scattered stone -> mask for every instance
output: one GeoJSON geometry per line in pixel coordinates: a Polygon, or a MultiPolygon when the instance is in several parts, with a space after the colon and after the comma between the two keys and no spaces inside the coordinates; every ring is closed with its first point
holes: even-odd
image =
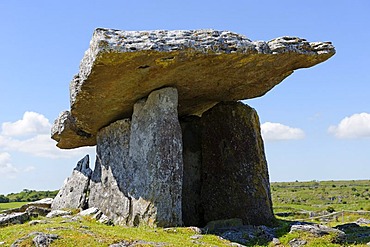
{"type": "Polygon", "coordinates": [[[295,238],[289,241],[289,245],[292,247],[299,247],[307,244],[307,241],[305,240],[295,238]]]}
{"type": "Polygon", "coordinates": [[[177,88],[179,93],[179,116],[198,115],[221,101],[240,100],[262,96],[297,69],[311,67],[326,60],[335,54],[335,50],[330,42],[308,42],[303,39],[295,37],[281,37],[268,42],[260,41],[253,42],[243,35],[227,31],[207,30],[167,31],[162,30],[144,31],[126,31],[98,28],[94,32],[90,45],[81,62],[79,73],[73,79],[70,85],[70,91],[71,113],[62,113],[52,128],[52,138],[57,141],[60,148],[72,148],[95,144],[98,131],[116,120],[131,117],[133,105],[142,98],[147,96],[154,90],[170,85],[177,88]]]}
{"type": "Polygon", "coordinates": [[[55,240],[59,238],[59,236],[55,234],[47,234],[41,233],[43,234],[38,234],[37,236],[33,238],[33,241],[36,247],[47,247],[55,240]]]}
{"type": "Polygon", "coordinates": [[[311,224],[299,222],[296,224],[292,225],[290,231],[291,233],[297,231],[309,232],[310,233],[317,237],[320,237],[331,233],[334,234],[332,241],[334,243],[342,243],[346,240],[346,236],[345,232],[341,231],[341,230],[329,227],[324,225],[315,224],[311,224]]]}
{"type": "Polygon", "coordinates": [[[282,244],[281,243],[279,239],[275,237],[272,239],[272,244],[275,246],[282,244]]]}
{"type": "Polygon", "coordinates": [[[31,232],[31,233],[23,237],[16,240],[11,246],[11,247],[15,247],[22,246],[22,242],[34,236],[33,241],[36,247],[47,247],[55,240],[59,238],[59,236],[55,234],[46,234],[42,232],[31,232]]]}
{"type": "Polygon", "coordinates": [[[0,245],[4,245],[6,242],[1,241],[0,244],[0,245]]]}
{"type": "Polygon", "coordinates": [[[167,246],[170,244],[158,242],[150,242],[142,240],[128,241],[124,240],[120,242],[115,244],[110,245],[109,247],[134,247],[145,246],[160,247],[167,246]]]}
{"type": "Polygon", "coordinates": [[[367,225],[370,224],[370,220],[363,218],[359,218],[355,223],[359,224],[363,224],[367,225]]]}
{"type": "Polygon", "coordinates": [[[311,233],[316,236],[320,237],[324,235],[326,235],[330,233],[335,233],[339,235],[345,235],[345,233],[343,231],[329,227],[324,225],[314,224],[309,224],[301,223],[299,224],[295,224],[291,226],[290,233],[298,231],[308,232],[311,233]]]}
{"type": "Polygon", "coordinates": [[[51,210],[50,208],[46,208],[35,206],[29,206],[26,210],[26,214],[27,212],[30,216],[35,217],[41,216],[45,216],[52,211],[51,210]]]}
{"type": "Polygon", "coordinates": [[[53,218],[67,215],[71,215],[72,213],[70,211],[58,210],[53,210],[45,216],[48,218],[53,218]]]}
{"type": "Polygon", "coordinates": [[[193,227],[188,227],[186,228],[192,231],[197,234],[201,234],[202,233],[202,229],[197,227],[191,226],[193,227]]]}
{"type": "Polygon", "coordinates": [[[109,217],[104,214],[102,214],[98,220],[98,222],[106,225],[112,225],[114,224],[113,220],[109,218],[109,217]]]}
{"type": "Polygon", "coordinates": [[[92,208],[89,208],[78,213],[79,216],[90,216],[95,215],[100,211],[99,209],[95,207],[90,207],[92,208]]]}
{"type": "Polygon", "coordinates": [[[242,219],[243,223],[247,225],[271,225],[274,218],[272,207],[268,169],[264,151],[264,146],[260,131],[259,117],[254,109],[239,102],[221,102],[203,114],[201,119],[203,128],[202,133],[202,185],[201,194],[202,206],[204,210],[204,218],[206,222],[219,219],[238,218],[242,219]]]}
{"type": "Polygon", "coordinates": [[[30,219],[29,214],[28,214],[25,212],[15,212],[17,213],[4,214],[0,214],[0,227],[14,224],[22,224],[24,223],[30,219]]]}
{"type": "Polygon", "coordinates": [[[197,240],[203,238],[203,235],[202,235],[196,234],[198,235],[193,235],[189,237],[192,239],[197,240]]]}
{"type": "Polygon", "coordinates": [[[83,209],[87,207],[87,194],[92,171],[89,167],[89,156],[87,155],[78,162],[76,167],[73,171],[71,176],[65,181],[63,186],[58,193],[53,202],[51,206],[52,210],[58,210],[68,208],[81,208],[83,209]]]}
{"type": "Polygon", "coordinates": [[[41,224],[45,224],[50,223],[48,221],[44,220],[33,220],[28,223],[30,226],[41,224]]]}

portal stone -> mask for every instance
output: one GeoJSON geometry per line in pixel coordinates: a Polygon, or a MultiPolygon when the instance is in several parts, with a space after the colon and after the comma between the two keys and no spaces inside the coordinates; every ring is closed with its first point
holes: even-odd
{"type": "Polygon", "coordinates": [[[201,124],[201,118],[196,116],[192,116],[180,119],[180,122],[182,130],[183,152],[184,171],[183,176],[182,206],[182,213],[183,221],[185,226],[201,226],[205,224],[203,215],[203,211],[201,203],[201,174],[202,158],[201,131],[202,133],[201,124]]]}
{"type": "Polygon", "coordinates": [[[98,132],[97,141],[97,153],[95,167],[91,180],[89,200],[89,208],[94,207],[98,208],[116,224],[131,225],[131,207],[130,196],[128,192],[132,181],[133,172],[131,162],[129,158],[129,148],[130,130],[131,124],[129,119],[126,119],[117,121],[102,129],[98,132]]]}
{"type": "Polygon", "coordinates": [[[132,210],[134,221],[144,221],[147,225],[168,226],[182,225],[182,212],[181,205],[183,174],[182,143],[181,127],[179,123],[177,110],[178,100],[177,90],[174,88],[164,88],[152,92],[146,100],[142,100],[136,103],[133,109],[130,143],[130,157],[133,163],[133,179],[132,192],[131,196],[136,203],[132,210]]]}
{"type": "Polygon", "coordinates": [[[237,218],[241,218],[244,224],[259,225],[267,225],[272,223],[273,215],[268,172],[267,164],[264,151],[263,141],[261,137],[259,119],[256,111],[252,108],[239,102],[221,102],[214,107],[203,114],[202,119],[202,186],[201,191],[202,203],[204,210],[204,218],[206,222],[223,219],[237,218]]]}
{"type": "Polygon", "coordinates": [[[89,186],[90,179],[92,171],[89,167],[89,156],[87,155],[78,162],[76,167],[73,171],[71,177],[67,178],[62,187],[53,201],[51,206],[52,210],[56,210],[66,208],[79,208],[83,209],[87,207],[87,194],[89,186]]]}
{"type": "Polygon", "coordinates": [[[131,124],[128,119],[118,121],[98,131],[97,159],[90,190],[89,206],[99,208],[102,212],[113,220],[115,224],[122,224],[132,226],[137,226],[141,224],[152,226],[169,226],[182,225],[181,205],[182,185],[182,176],[183,172],[181,130],[177,112],[177,90],[173,88],[166,88],[152,92],[149,96],[135,104],[131,124]]]}

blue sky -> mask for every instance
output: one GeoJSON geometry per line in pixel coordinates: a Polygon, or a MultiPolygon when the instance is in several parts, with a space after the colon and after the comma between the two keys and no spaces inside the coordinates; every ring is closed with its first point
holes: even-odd
{"type": "Polygon", "coordinates": [[[258,111],[264,133],[266,154],[269,164],[271,181],[359,179],[370,179],[370,106],[369,102],[370,82],[370,51],[367,47],[370,36],[370,0],[340,1],[252,1],[242,0],[228,1],[153,1],[148,0],[136,1],[33,1],[0,1],[0,178],[0,195],[25,189],[58,189],[80,159],[87,153],[94,154],[93,148],[85,148],[69,151],[61,151],[54,147],[55,143],[49,139],[50,125],[62,110],[69,109],[69,82],[78,71],[79,63],[88,47],[94,28],[103,27],[125,30],[178,29],[193,29],[210,28],[238,32],[253,40],[269,40],[282,36],[297,36],[312,41],[332,41],[338,53],[326,62],[311,68],[299,70],[261,98],[245,101],[258,111]]]}

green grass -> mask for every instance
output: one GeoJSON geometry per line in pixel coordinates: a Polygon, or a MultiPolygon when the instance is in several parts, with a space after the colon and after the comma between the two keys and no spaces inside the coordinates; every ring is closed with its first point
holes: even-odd
{"type": "MultiPolygon", "coordinates": [[[[109,226],[98,223],[88,218],[83,218],[81,222],[62,223],[63,218],[47,219],[50,223],[31,226],[27,224],[8,226],[0,230],[0,241],[5,242],[7,247],[18,238],[26,236],[30,233],[35,231],[59,235],[61,238],[53,242],[52,246],[61,246],[66,247],[71,246],[89,246],[93,247],[102,246],[109,246],[110,244],[117,243],[123,240],[129,241],[140,240],[151,242],[161,242],[169,244],[169,246],[195,246],[194,240],[190,237],[196,234],[189,228],[173,228],[168,231],[162,228],[148,228],[142,227],[134,228],[130,228],[119,226],[109,226]]],[[[229,246],[229,242],[213,235],[205,235],[197,241],[204,246],[229,246]]],[[[32,241],[32,237],[26,241],[24,246],[31,245],[32,241]]]]}
{"type": "Polygon", "coordinates": [[[4,210],[16,208],[20,207],[25,204],[27,204],[27,202],[10,202],[8,203],[0,203],[0,212],[4,210]]]}
{"type": "Polygon", "coordinates": [[[274,213],[285,212],[309,211],[314,212],[329,210],[339,211],[346,210],[356,211],[361,210],[370,211],[370,180],[357,180],[355,181],[330,181],[290,182],[281,182],[271,183],[271,190],[274,209],[274,213]]]}
{"type": "MultiPolygon", "coordinates": [[[[309,233],[299,232],[289,233],[291,221],[301,219],[330,226],[334,226],[355,221],[360,218],[370,219],[370,213],[355,211],[365,210],[370,211],[369,193],[370,185],[369,179],[359,181],[323,181],[271,183],[272,199],[275,213],[286,213],[287,217],[277,216],[276,234],[283,246],[289,246],[289,241],[296,238],[306,240],[306,246],[329,246],[333,247],[346,246],[367,246],[366,242],[370,242],[370,225],[361,225],[353,234],[349,233],[347,240],[348,244],[340,244],[333,242],[335,235],[327,235],[320,237],[316,237],[309,233]],[[329,212],[339,212],[336,217],[329,217],[329,221],[319,218],[309,219],[310,213],[319,216],[329,212]],[[359,239],[359,233],[367,237],[359,239]]],[[[14,225],[0,228],[0,242],[5,242],[4,246],[9,246],[17,239],[36,231],[60,235],[61,238],[53,242],[52,246],[107,246],[124,240],[128,241],[143,240],[150,242],[161,242],[166,243],[170,246],[229,246],[230,242],[223,240],[214,235],[204,235],[199,239],[195,240],[190,237],[197,234],[189,228],[172,228],[168,230],[161,228],[150,228],[146,227],[130,228],[119,226],[109,226],[98,223],[89,218],[84,218],[79,222],[62,223],[62,218],[48,219],[49,223],[32,226],[26,223],[22,225],[14,225]]],[[[0,203],[0,210],[19,207],[25,203],[0,203]]],[[[272,246],[274,244],[259,242],[258,238],[253,246],[272,246]]],[[[31,236],[22,246],[32,246],[32,240],[31,236]]]]}

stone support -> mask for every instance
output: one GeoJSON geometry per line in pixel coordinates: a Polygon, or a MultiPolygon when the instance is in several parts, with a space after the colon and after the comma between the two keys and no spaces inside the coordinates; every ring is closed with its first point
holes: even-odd
{"type": "Polygon", "coordinates": [[[98,134],[97,157],[90,194],[89,206],[101,209],[103,213],[112,218],[115,223],[136,226],[143,224],[151,226],[171,226],[182,225],[181,197],[182,193],[182,177],[183,171],[181,129],[178,119],[177,106],[177,90],[173,88],[165,88],[153,92],[145,99],[141,100],[135,104],[131,124],[128,119],[118,121],[100,130],[98,134]]]}
{"type": "Polygon", "coordinates": [[[263,141],[260,132],[260,125],[258,115],[254,109],[239,102],[221,102],[214,107],[203,114],[202,119],[202,182],[201,195],[202,205],[204,209],[204,218],[206,222],[214,220],[234,218],[241,218],[244,224],[260,225],[263,224],[267,225],[272,223],[273,217],[267,162],[265,158],[263,141]]]}

